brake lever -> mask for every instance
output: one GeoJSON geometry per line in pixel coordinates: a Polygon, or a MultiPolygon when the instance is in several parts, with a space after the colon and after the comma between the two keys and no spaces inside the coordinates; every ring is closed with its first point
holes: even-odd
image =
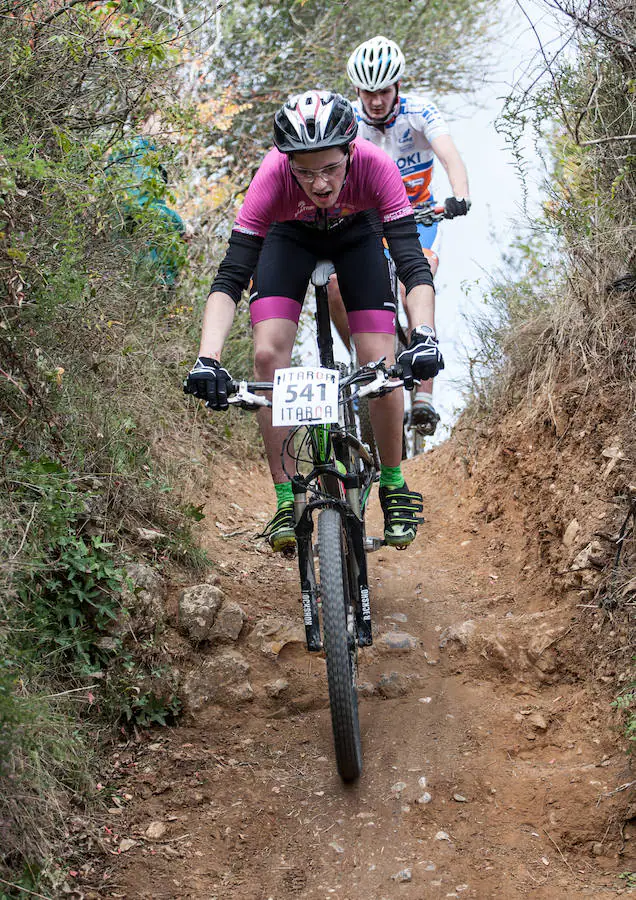
{"type": "Polygon", "coordinates": [[[355,395],[357,398],[362,399],[366,397],[380,397],[404,385],[403,380],[393,381],[389,382],[387,375],[384,370],[379,370],[375,379],[371,382],[359,388],[355,395]]]}
{"type": "Polygon", "coordinates": [[[370,362],[364,365],[361,369],[372,371],[381,370],[385,369],[384,364],[386,360],[386,356],[382,356],[381,358],[376,361],[370,362]]]}
{"type": "Polygon", "coordinates": [[[236,391],[232,396],[228,396],[228,404],[234,405],[238,405],[247,410],[253,410],[262,407],[272,407],[271,401],[263,396],[255,394],[249,391],[247,381],[240,381],[236,391]]]}

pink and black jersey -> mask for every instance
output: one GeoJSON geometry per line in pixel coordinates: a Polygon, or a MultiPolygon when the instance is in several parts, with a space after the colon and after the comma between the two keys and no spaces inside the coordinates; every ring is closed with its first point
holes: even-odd
{"type": "MultiPolygon", "coordinates": [[[[354,142],[347,175],[336,204],[329,209],[317,208],[294,177],[287,157],[274,148],[267,154],[248,188],[231,233],[227,251],[210,290],[224,292],[237,302],[253,274],[258,287],[252,297],[252,308],[267,306],[267,315],[272,314],[273,303],[278,318],[281,303],[298,311],[306,290],[310,273],[317,259],[328,258],[334,262],[348,310],[392,308],[382,328],[393,327],[394,306],[381,237],[385,237],[400,278],[408,291],[417,284],[433,285],[430,268],[421,251],[411,205],[402,178],[392,159],[368,140],[354,142]]],[[[374,331],[366,317],[361,327],[374,331]]]]}
{"type": "MultiPolygon", "coordinates": [[[[278,222],[298,222],[310,225],[318,222],[318,212],[323,222],[325,212],[312,203],[295,179],[290,169],[288,157],[273,148],[265,157],[250,185],[233,227],[235,231],[264,238],[271,224],[278,222]]],[[[400,174],[389,156],[368,141],[356,141],[348,174],[336,206],[326,210],[327,221],[337,222],[362,211],[377,210],[383,223],[391,222],[410,214],[412,210],[400,174]]]]}

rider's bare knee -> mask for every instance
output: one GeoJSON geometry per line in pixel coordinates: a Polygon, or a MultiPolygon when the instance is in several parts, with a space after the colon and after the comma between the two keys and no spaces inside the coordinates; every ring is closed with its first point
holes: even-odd
{"type": "Polygon", "coordinates": [[[394,336],[381,333],[373,333],[365,332],[355,334],[353,337],[359,361],[362,364],[375,361],[384,356],[390,365],[395,361],[394,350],[394,336]]]}
{"type": "Polygon", "coordinates": [[[434,251],[429,248],[423,248],[424,255],[425,255],[429,263],[431,270],[432,275],[434,276],[438,268],[439,262],[439,257],[434,251]]]}
{"type": "Polygon", "coordinates": [[[275,369],[285,367],[289,365],[289,354],[284,353],[274,345],[268,342],[264,344],[260,344],[254,348],[254,369],[256,380],[272,381],[275,369]]]}

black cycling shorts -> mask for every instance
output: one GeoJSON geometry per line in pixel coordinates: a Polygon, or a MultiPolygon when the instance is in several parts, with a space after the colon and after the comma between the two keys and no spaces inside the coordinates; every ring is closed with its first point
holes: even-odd
{"type": "Polygon", "coordinates": [[[318,260],[330,259],[334,265],[352,333],[378,332],[391,334],[395,332],[396,308],[387,261],[384,252],[381,227],[374,213],[360,213],[344,219],[339,224],[324,231],[298,222],[275,223],[269,229],[262,248],[254,276],[250,299],[251,324],[274,318],[290,319],[297,325],[312,271],[318,260]]]}

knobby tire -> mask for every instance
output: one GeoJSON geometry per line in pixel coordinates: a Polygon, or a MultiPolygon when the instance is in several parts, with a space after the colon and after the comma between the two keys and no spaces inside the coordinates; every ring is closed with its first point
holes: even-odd
{"type": "MultiPolygon", "coordinates": [[[[408,447],[406,423],[403,421],[402,428],[402,460],[406,460],[408,457],[408,447]]],[[[406,345],[402,341],[400,337],[396,333],[395,340],[395,359],[397,360],[401,352],[406,349],[406,345]]],[[[415,451],[412,455],[416,455],[415,451]]],[[[411,392],[411,398],[413,395],[411,392]]]]}
{"type": "Polygon", "coordinates": [[[424,452],[426,445],[426,436],[422,434],[418,431],[417,427],[412,427],[413,437],[413,455],[416,456],[424,452]]]}
{"type": "Polygon", "coordinates": [[[353,781],[360,776],[362,769],[362,755],[356,686],[356,649],[354,635],[349,635],[347,628],[347,614],[350,603],[346,559],[344,555],[342,518],[337,510],[328,508],[321,511],[318,520],[318,546],[323,623],[323,640],[325,652],[332,725],[337,765],[340,776],[345,781],[353,781]]]}
{"type": "Polygon", "coordinates": [[[363,443],[369,446],[370,452],[375,461],[376,467],[379,472],[380,466],[380,458],[371,423],[368,398],[363,398],[359,403],[358,411],[360,427],[360,437],[363,443]]]}

